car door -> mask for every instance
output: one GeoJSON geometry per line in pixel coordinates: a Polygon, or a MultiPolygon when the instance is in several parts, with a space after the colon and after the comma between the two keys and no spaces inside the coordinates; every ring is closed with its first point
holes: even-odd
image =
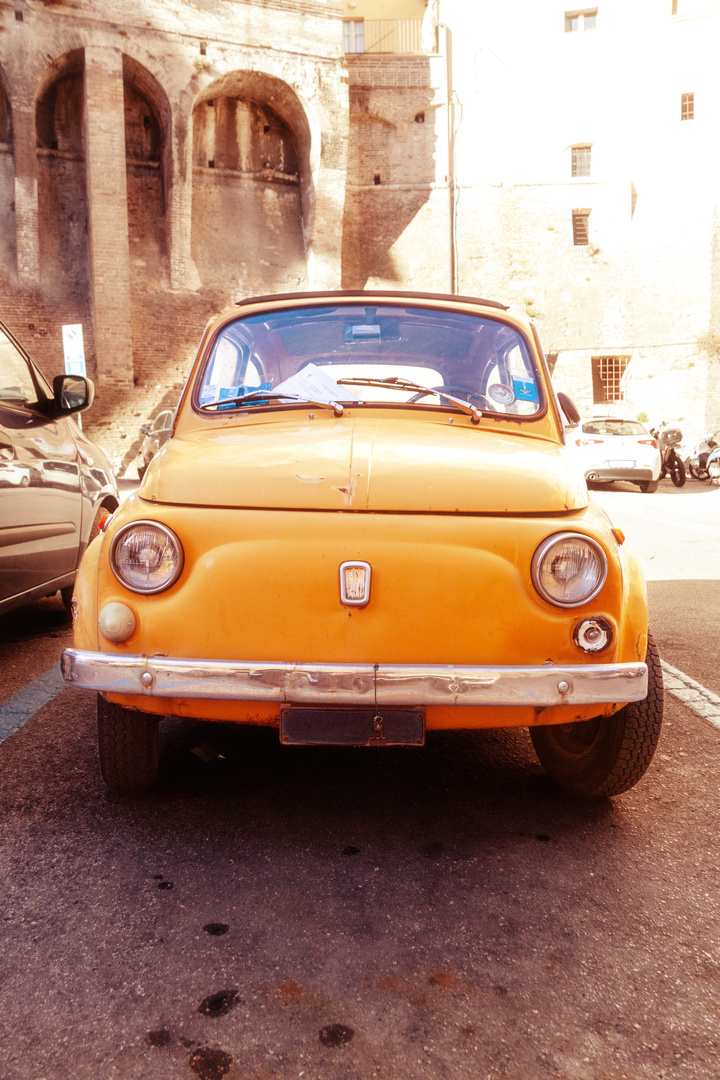
{"type": "Polygon", "coordinates": [[[68,418],[52,419],[52,395],[48,386],[9,333],[0,325],[0,492],[0,601],[32,591],[47,583],[51,592],[55,582],[75,569],[78,555],[82,510],[81,480],[77,450],[68,418]]]}

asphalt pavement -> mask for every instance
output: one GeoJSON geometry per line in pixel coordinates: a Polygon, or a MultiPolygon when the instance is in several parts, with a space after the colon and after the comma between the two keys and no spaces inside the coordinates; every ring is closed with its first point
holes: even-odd
{"type": "MultiPolygon", "coordinates": [[[[33,712],[22,728],[0,745],[0,879],[3,883],[0,982],[0,1080],[222,1080],[416,1080],[715,1080],[720,1072],[720,875],[716,852],[720,807],[720,732],[675,696],[667,696],[663,737],[649,772],[631,792],[614,800],[577,801],[557,790],[542,772],[525,731],[433,734],[423,750],[362,751],[280,747],[274,732],[191,722],[163,724],[164,767],[159,789],[145,799],[117,799],[105,790],[97,767],[92,696],[67,688],[33,712]]],[[[646,562],[652,630],[665,660],[720,694],[713,646],[720,591],[716,540],[719,489],[688,487],[646,495],[618,486],[597,495],[646,562]],[[666,565],[683,574],[664,578],[666,565]]],[[[0,620],[0,700],[22,701],[71,637],[60,600],[47,600],[0,620]]]]}

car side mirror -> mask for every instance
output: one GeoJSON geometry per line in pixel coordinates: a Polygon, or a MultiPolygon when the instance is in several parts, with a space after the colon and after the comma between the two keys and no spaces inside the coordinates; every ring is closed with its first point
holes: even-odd
{"type": "Polygon", "coordinates": [[[563,392],[557,392],[558,401],[567,420],[572,424],[577,424],[581,418],[578,410],[571,398],[563,392]]]}
{"type": "Polygon", "coordinates": [[[55,416],[65,416],[82,411],[90,407],[94,399],[94,385],[91,380],[82,376],[64,374],[53,378],[54,408],[55,416]]]}
{"type": "Polygon", "coordinates": [[[139,430],[142,435],[146,436],[149,434],[150,430],[149,425],[142,425],[139,430]]]}

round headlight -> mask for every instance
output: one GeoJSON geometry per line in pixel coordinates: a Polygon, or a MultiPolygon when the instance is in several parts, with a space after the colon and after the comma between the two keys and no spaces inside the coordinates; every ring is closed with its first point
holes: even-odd
{"type": "Polygon", "coordinates": [[[607,577],[607,559],[600,545],[583,535],[571,533],[560,533],[547,538],[536,550],[532,564],[532,576],[535,587],[543,598],[556,605],[563,607],[575,607],[587,602],[599,593],[607,577]]]}
{"type": "Polygon", "coordinates": [[[148,521],[135,521],[119,530],[113,539],[110,556],[110,564],[115,575],[124,586],[138,593],[155,593],[165,590],[176,581],[183,568],[183,551],[179,539],[169,528],[156,522],[148,521]]]}

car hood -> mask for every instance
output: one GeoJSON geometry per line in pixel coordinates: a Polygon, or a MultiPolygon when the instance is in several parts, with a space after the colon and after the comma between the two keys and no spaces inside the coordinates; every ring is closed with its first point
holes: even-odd
{"type": "Polygon", "coordinates": [[[171,439],[154,459],[139,490],[142,499],[173,505],[368,511],[458,513],[549,513],[580,509],[588,505],[587,486],[562,445],[536,436],[427,419],[334,417],[323,413],[314,420],[285,420],[191,432],[171,439]]]}

